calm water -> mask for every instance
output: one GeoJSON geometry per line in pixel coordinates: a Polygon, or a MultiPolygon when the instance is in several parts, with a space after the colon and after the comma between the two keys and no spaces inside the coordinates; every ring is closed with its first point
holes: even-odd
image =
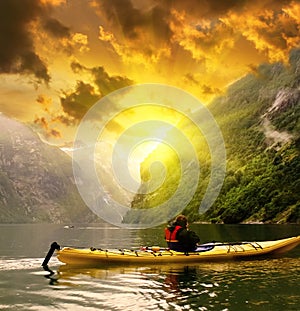
{"type": "MultiPolygon", "coordinates": [[[[107,225],[98,224],[96,225],[78,225],[71,229],[67,229],[62,225],[0,225],[0,310],[147,310],[235,310],[239,311],[250,310],[300,310],[300,246],[279,258],[259,260],[219,263],[204,263],[187,266],[181,266],[107,267],[96,269],[76,269],[68,270],[53,257],[48,266],[56,273],[50,277],[40,266],[52,242],[56,241],[63,246],[91,246],[107,248],[136,247],[143,245],[164,245],[162,228],[142,230],[126,230],[107,225]]],[[[300,234],[300,225],[193,225],[193,229],[201,236],[203,242],[213,241],[271,240],[300,234]]]]}

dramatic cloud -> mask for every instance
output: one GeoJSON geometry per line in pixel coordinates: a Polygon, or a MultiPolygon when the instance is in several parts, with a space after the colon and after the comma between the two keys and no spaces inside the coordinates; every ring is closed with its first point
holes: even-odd
{"type": "Polygon", "coordinates": [[[44,22],[44,29],[54,36],[58,38],[70,37],[70,29],[62,24],[57,20],[52,18],[50,18],[44,22]]]}
{"type": "Polygon", "coordinates": [[[39,132],[47,139],[59,139],[63,137],[63,134],[61,130],[57,128],[63,125],[70,127],[77,125],[76,120],[71,116],[66,114],[62,114],[60,111],[55,109],[51,98],[43,94],[39,94],[36,101],[41,107],[45,114],[45,116],[40,117],[36,116],[33,122],[39,132]]]}
{"type": "MultiPolygon", "coordinates": [[[[276,50],[285,49],[288,45],[288,41],[292,41],[299,33],[299,1],[272,1],[268,0],[262,1],[215,1],[204,1],[192,0],[186,1],[174,0],[171,4],[164,1],[158,2],[147,11],[139,11],[131,6],[126,6],[127,13],[124,12],[124,6],[118,5],[120,1],[115,1],[115,7],[108,6],[115,14],[106,7],[106,11],[110,16],[114,15],[116,20],[121,24],[124,31],[128,29],[128,33],[145,33],[141,30],[140,32],[136,29],[146,29],[152,19],[147,20],[146,16],[155,16],[154,12],[160,12],[155,19],[156,23],[151,23],[156,33],[169,34],[164,36],[164,40],[171,39],[190,51],[196,58],[201,58],[203,52],[209,55],[211,50],[220,53],[226,49],[233,47],[236,39],[241,35],[245,36],[250,42],[258,42],[263,41],[263,47],[257,44],[258,49],[265,52],[267,43],[276,50]],[[137,17],[131,21],[127,17],[132,15],[137,17]],[[196,52],[198,46],[201,50],[196,52]]],[[[269,56],[273,60],[272,50],[269,56]]]]}
{"type": "Polygon", "coordinates": [[[131,38],[136,38],[139,34],[138,29],[144,26],[147,22],[147,21],[139,10],[135,9],[132,4],[131,0],[113,0],[111,1],[99,1],[100,7],[104,10],[107,17],[110,18],[113,23],[117,23],[119,24],[124,35],[131,38]]]}
{"type": "Polygon", "coordinates": [[[293,13],[300,11],[300,4],[293,1],[280,9],[275,11],[270,8],[261,9],[256,7],[249,11],[244,11],[242,16],[236,13],[233,13],[226,17],[222,18],[222,20],[226,25],[232,29],[237,29],[236,33],[239,33],[246,38],[249,42],[253,43],[258,51],[267,55],[270,62],[286,60],[290,50],[295,47],[299,46],[299,39],[300,19],[295,19],[293,13]]]}
{"type": "Polygon", "coordinates": [[[148,7],[147,4],[137,9],[130,0],[114,0],[112,1],[97,1],[99,9],[99,14],[105,21],[104,25],[99,25],[99,40],[110,43],[116,55],[121,56],[123,63],[142,64],[146,67],[151,63],[157,63],[161,58],[170,56],[170,47],[168,45],[172,36],[172,32],[170,28],[168,19],[169,9],[155,3],[155,2],[148,7]]]}
{"type": "Polygon", "coordinates": [[[176,11],[173,11],[173,21],[171,25],[174,35],[172,39],[174,43],[178,43],[182,48],[190,52],[192,57],[198,61],[204,62],[207,70],[215,70],[214,65],[216,59],[223,55],[224,51],[232,48],[234,44],[234,38],[232,29],[226,26],[223,22],[219,21],[212,23],[205,20],[198,21],[200,22],[195,21],[191,25],[188,21],[189,17],[176,11]]]}
{"type": "Polygon", "coordinates": [[[150,67],[154,64],[158,64],[161,59],[170,57],[171,52],[170,46],[169,48],[166,42],[162,42],[161,44],[153,38],[151,34],[145,32],[144,35],[139,41],[118,41],[113,33],[104,30],[104,29],[101,25],[99,28],[99,38],[101,41],[105,41],[109,43],[114,51],[121,59],[124,64],[135,65],[143,65],[146,69],[150,67]],[[147,43],[145,46],[145,41],[147,43]]]}
{"type": "Polygon", "coordinates": [[[62,137],[62,133],[57,129],[51,127],[49,123],[46,119],[45,117],[38,117],[34,120],[34,124],[39,126],[39,127],[43,129],[43,135],[47,138],[60,138],[62,137]]]}
{"type": "Polygon", "coordinates": [[[85,83],[81,81],[78,81],[75,90],[70,92],[64,92],[64,96],[61,99],[61,104],[65,113],[79,120],[83,117],[90,107],[92,107],[99,99],[99,95],[95,91],[94,87],[92,85],[85,83]]]}
{"type": "Polygon", "coordinates": [[[71,45],[75,48],[77,47],[78,49],[81,53],[86,52],[87,52],[91,49],[88,46],[88,36],[81,33],[76,33],[72,35],[72,41],[71,39],[72,44],[71,45]]]}
{"type": "MultiPolygon", "coordinates": [[[[64,92],[64,94],[61,98],[61,104],[65,113],[78,120],[80,120],[89,109],[99,100],[104,96],[115,90],[131,85],[133,81],[125,77],[119,76],[111,76],[105,71],[103,67],[90,68],[83,66],[77,62],[72,62],[71,66],[73,71],[77,73],[83,72],[88,73],[91,75],[93,81],[93,85],[82,81],[78,81],[75,90],[70,92],[64,92]]],[[[103,107],[103,111],[104,111],[111,107],[103,107]]]]}
{"type": "Polygon", "coordinates": [[[37,103],[41,104],[45,112],[50,112],[50,108],[52,104],[52,100],[44,95],[40,94],[39,94],[37,99],[37,103]]]}
{"type": "MultiPolygon", "coordinates": [[[[171,28],[174,34],[173,41],[178,43],[184,49],[190,52],[194,59],[200,61],[205,61],[208,69],[216,63],[215,61],[219,54],[221,57],[227,51],[236,47],[238,40],[242,36],[249,42],[255,45],[256,49],[260,52],[267,55],[270,61],[275,61],[284,60],[290,49],[299,45],[299,19],[295,20],[294,16],[286,12],[299,10],[299,6],[294,1],[282,8],[274,10],[272,6],[264,9],[259,5],[255,6],[248,4],[242,7],[240,2],[238,11],[234,11],[232,7],[230,11],[221,10],[220,13],[228,12],[225,14],[219,15],[217,19],[212,20],[203,18],[199,19],[195,18],[195,14],[187,15],[185,11],[179,11],[173,10],[173,19],[171,23],[171,28]]],[[[215,9],[213,11],[216,16],[218,10],[215,9]]]]}
{"type": "Polygon", "coordinates": [[[0,73],[8,73],[34,75],[38,82],[44,82],[48,83],[50,80],[50,75],[46,61],[40,54],[36,47],[35,41],[39,35],[43,34],[46,44],[51,40],[46,37],[51,36],[55,39],[68,39],[72,42],[71,32],[69,28],[65,26],[58,20],[50,16],[51,12],[51,5],[60,5],[62,1],[30,0],[1,0],[0,3],[0,73]]]}
{"type": "Polygon", "coordinates": [[[121,33],[126,37],[132,39],[137,39],[142,38],[145,34],[145,30],[153,32],[154,36],[156,40],[165,39],[171,36],[171,32],[167,22],[167,17],[168,9],[154,3],[151,7],[144,6],[138,10],[130,0],[112,0],[110,1],[96,1],[104,14],[111,25],[119,25],[121,33]]]}
{"type": "Polygon", "coordinates": [[[133,84],[133,81],[125,77],[121,76],[109,76],[107,72],[105,71],[103,67],[96,67],[91,69],[91,72],[94,78],[94,83],[96,84],[101,95],[104,96],[116,90],[130,85],[133,84]]]}
{"type": "Polygon", "coordinates": [[[273,10],[280,10],[284,6],[290,3],[296,2],[298,1],[288,0],[279,1],[275,0],[238,0],[240,1],[232,0],[223,1],[217,0],[208,0],[210,1],[202,0],[188,0],[184,1],[180,0],[174,0],[170,3],[169,1],[158,1],[152,0],[160,6],[164,7],[164,9],[170,11],[175,10],[179,12],[183,12],[189,16],[193,19],[196,18],[199,20],[204,19],[208,19],[212,21],[219,18],[221,16],[229,15],[232,13],[240,14],[241,18],[244,12],[249,11],[249,14],[254,8],[259,9],[269,8],[273,10]]]}
{"type": "Polygon", "coordinates": [[[32,36],[30,31],[31,23],[34,22],[42,13],[43,9],[38,0],[25,0],[21,1],[15,0],[2,0],[0,3],[0,44],[1,48],[0,53],[0,73],[26,73],[33,74],[38,80],[42,80],[48,82],[50,79],[45,63],[40,58],[35,51],[32,36]]]}
{"type": "MultiPolygon", "coordinates": [[[[0,0],[0,79],[1,84],[0,103],[0,111],[29,122],[35,120],[35,125],[47,133],[48,137],[68,136],[67,140],[72,140],[78,123],[89,109],[100,99],[111,92],[135,83],[164,83],[176,86],[191,93],[204,103],[208,103],[217,95],[225,91],[229,84],[251,71],[256,72],[260,64],[271,62],[287,62],[291,51],[299,46],[300,14],[300,0],[229,0],[225,1],[213,0],[142,0],[92,0],[88,1],[68,0],[0,0]]],[[[101,114],[109,113],[111,107],[103,107],[101,114]]],[[[110,129],[112,132],[121,125],[112,124],[110,129]]]]}
{"type": "MultiPolygon", "coordinates": [[[[196,76],[202,74],[203,78],[199,80],[198,93],[203,90],[202,94],[196,94],[206,101],[213,95],[213,91],[223,88],[228,84],[229,80],[234,80],[248,71],[251,66],[256,66],[261,62],[287,61],[290,50],[299,45],[299,1],[283,1],[261,0],[223,1],[175,0],[171,2],[167,1],[147,0],[142,3],[134,0],[116,0],[108,1],[95,0],[93,3],[101,20],[99,27],[99,40],[106,44],[113,58],[119,59],[121,63],[127,65],[128,71],[135,70],[134,74],[143,71],[147,72],[149,76],[168,75],[173,65],[180,74],[174,75],[177,80],[172,83],[183,83],[184,87],[190,89],[187,78],[189,74],[196,76]],[[208,91],[207,85],[212,91],[208,91]]],[[[146,76],[141,75],[141,80],[146,76]]],[[[194,85],[193,80],[189,81],[194,85]]]]}

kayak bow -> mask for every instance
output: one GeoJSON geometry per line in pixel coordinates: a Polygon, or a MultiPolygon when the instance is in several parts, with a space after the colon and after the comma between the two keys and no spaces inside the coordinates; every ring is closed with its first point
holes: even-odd
{"type": "Polygon", "coordinates": [[[139,250],[131,250],[125,249],[107,250],[91,248],[83,248],[85,249],[67,247],[57,250],[57,258],[62,262],[71,265],[92,266],[97,266],[105,264],[156,264],[179,263],[195,263],[203,261],[230,260],[280,254],[288,251],[300,244],[300,236],[273,241],[251,242],[223,243],[217,242],[209,243],[201,245],[201,251],[197,252],[191,252],[187,253],[177,252],[164,248],[143,248],[139,250]]]}

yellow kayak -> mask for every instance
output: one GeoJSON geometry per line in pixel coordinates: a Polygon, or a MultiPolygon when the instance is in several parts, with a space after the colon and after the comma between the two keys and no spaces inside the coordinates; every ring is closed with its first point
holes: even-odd
{"type": "MultiPolygon", "coordinates": [[[[273,241],[251,242],[224,243],[220,242],[216,242],[204,244],[199,247],[199,251],[186,253],[173,251],[165,248],[155,247],[147,247],[136,250],[121,249],[117,250],[107,250],[91,248],[84,249],[67,247],[60,249],[58,244],[55,242],[57,257],[61,262],[71,265],[92,266],[96,266],[108,264],[157,264],[180,263],[195,263],[203,261],[229,260],[279,254],[289,251],[300,244],[300,236],[273,241]]],[[[47,263],[45,258],[45,265],[47,263]]]]}

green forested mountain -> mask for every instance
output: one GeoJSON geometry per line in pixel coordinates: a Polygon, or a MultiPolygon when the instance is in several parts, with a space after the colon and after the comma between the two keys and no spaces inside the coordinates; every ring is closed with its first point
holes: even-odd
{"type": "MultiPolygon", "coordinates": [[[[198,211],[200,203],[208,181],[210,160],[203,148],[198,148],[199,158],[208,160],[201,164],[201,178],[196,193],[184,211],[194,221],[206,221],[230,223],[236,223],[248,221],[276,222],[300,222],[300,77],[300,50],[293,50],[290,55],[289,63],[262,64],[254,73],[247,75],[229,87],[225,95],[216,99],[208,106],[220,127],[225,140],[227,168],[225,180],[220,194],[211,208],[203,215],[199,215],[198,211]]],[[[159,190],[146,195],[137,195],[132,204],[133,208],[146,208],[157,202],[157,197],[162,202],[171,195],[172,187],[178,175],[178,168],[173,168],[170,172],[171,176],[159,190]]],[[[151,154],[143,163],[141,169],[142,179],[147,174],[149,163],[153,162],[155,154],[151,154]]],[[[192,135],[193,139],[199,139],[199,143],[201,138],[192,135]]]]}

